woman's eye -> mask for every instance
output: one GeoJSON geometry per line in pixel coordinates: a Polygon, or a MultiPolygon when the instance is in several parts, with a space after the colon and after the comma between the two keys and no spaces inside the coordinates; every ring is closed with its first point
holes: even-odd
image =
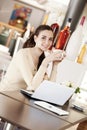
{"type": "Polygon", "coordinates": [[[47,39],[51,42],[53,42],[53,38],[49,38],[49,39],[45,36],[41,37],[42,40],[46,40],[47,39]]]}
{"type": "Polygon", "coordinates": [[[43,40],[47,38],[46,37],[42,37],[43,40]]]}
{"type": "Polygon", "coordinates": [[[53,42],[53,38],[50,38],[49,41],[53,42]]]}

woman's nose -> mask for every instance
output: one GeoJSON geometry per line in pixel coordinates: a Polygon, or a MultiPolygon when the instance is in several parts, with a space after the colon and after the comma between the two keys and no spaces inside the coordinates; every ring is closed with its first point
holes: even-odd
{"type": "Polygon", "coordinates": [[[46,45],[50,44],[49,43],[49,40],[48,39],[45,41],[46,45]]]}

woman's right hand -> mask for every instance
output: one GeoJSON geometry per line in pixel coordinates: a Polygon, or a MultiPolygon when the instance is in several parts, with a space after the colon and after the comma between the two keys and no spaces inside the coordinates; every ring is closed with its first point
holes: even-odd
{"type": "Polygon", "coordinates": [[[54,51],[48,54],[48,56],[46,56],[42,63],[45,67],[46,66],[50,63],[49,62],[59,61],[58,62],[63,60],[65,56],[66,56],[64,51],[62,50],[57,50],[55,51],[54,51]]]}

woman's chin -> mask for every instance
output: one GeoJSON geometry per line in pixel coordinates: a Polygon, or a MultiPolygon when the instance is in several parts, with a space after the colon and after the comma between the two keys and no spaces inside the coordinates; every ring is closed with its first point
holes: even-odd
{"type": "Polygon", "coordinates": [[[47,48],[41,48],[42,51],[47,51],[49,49],[47,48]]]}

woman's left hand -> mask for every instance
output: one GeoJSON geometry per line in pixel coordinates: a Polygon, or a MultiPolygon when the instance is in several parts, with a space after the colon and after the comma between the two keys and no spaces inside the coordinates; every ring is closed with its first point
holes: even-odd
{"type": "Polygon", "coordinates": [[[66,54],[64,50],[56,49],[53,47],[51,51],[50,49],[48,52],[48,55],[53,53],[56,52],[57,52],[58,56],[58,59],[56,59],[60,61],[63,60],[66,56],[66,54]]]}

